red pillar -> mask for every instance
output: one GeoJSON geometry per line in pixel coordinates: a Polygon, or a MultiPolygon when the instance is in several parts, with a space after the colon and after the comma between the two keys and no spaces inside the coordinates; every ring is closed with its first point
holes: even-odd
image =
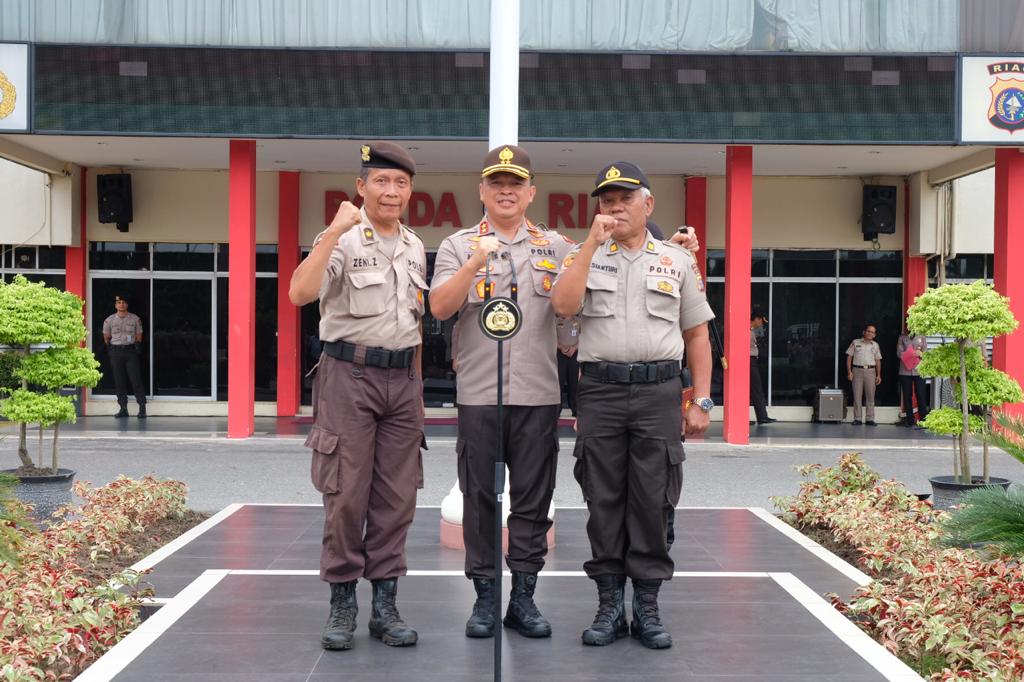
{"type": "Polygon", "coordinates": [[[725,320],[725,354],[728,360],[728,367],[724,373],[724,418],[723,435],[726,442],[733,444],[749,444],[749,370],[750,366],[749,343],[749,315],[751,308],[752,208],[752,146],[728,146],[726,156],[726,206],[725,215],[726,259],[724,316],[725,320]]]}
{"type": "Polygon", "coordinates": [[[299,262],[299,192],[300,174],[296,172],[280,172],[279,178],[278,255],[278,289],[277,416],[295,416],[300,409],[301,393],[301,345],[300,341],[301,309],[290,302],[288,294],[291,276],[299,262]]]}
{"type": "MultiPolygon", "coordinates": [[[[87,169],[83,167],[80,172],[80,196],[78,238],[78,247],[66,246],[65,285],[65,290],[76,295],[86,301],[87,283],[88,244],[86,235],[87,217],[87,169]]],[[[79,400],[84,411],[86,402],[86,390],[82,389],[79,394],[79,400]]],[[[87,302],[83,309],[83,315],[88,326],[87,302]]]]}
{"type": "Polygon", "coordinates": [[[228,352],[230,360],[228,370],[228,438],[246,438],[254,433],[255,293],[255,194],[256,144],[254,140],[231,140],[229,150],[229,259],[228,352]]]}
{"type": "MultiPolygon", "coordinates": [[[[996,290],[1010,298],[1011,310],[1018,321],[1024,321],[1024,270],[1019,266],[1024,254],[1024,194],[1019,189],[1024,186],[1024,157],[1015,146],[996,149],[995,178],[994,284],[996,290]]],[[[1019,328],[1011,334],[995,338],[993,352],[993,365],[1019,381],[1024,381],[1024,331],[1019,328]]],[[[1017,416],[1024,414],[1024,404],[1007,405],[1006,411],[1017,416]]]]}
{"type": "Polygon", "coordinates": [[[922,257],[912,257],[910,247],[910,210],[911,194],[909,181],[905,181],[904,188],[904,223],[905,227],[904,242],[903,277],[903,301],[904,319],[901,326],[905,331],[905,312],[914,302],[916,297],[924,293],[927,287],[927,259],[922,257]]]}
{"type": "Polygon", "coordinates": [[[696,234],[701,246],[701,250],[698,254],[697,261],[702,276],[706,279],[707,249],[707,179],[703,177],[686,177],[685,182],[685,224],[694,227],[696,234]]]}

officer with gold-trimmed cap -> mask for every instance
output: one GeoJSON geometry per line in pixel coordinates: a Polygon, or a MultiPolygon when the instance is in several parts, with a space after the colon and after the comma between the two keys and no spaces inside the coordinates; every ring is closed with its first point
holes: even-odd
{"type": "Polygon", "coordinates": [[[680,437],[684,422],[686,433],[699,434],[707,428],[710,408],[711,351],[706,323],[714,317],[705,297],[703,281],[693,255],[683,247],[653,239],[645,225],[655,206],[646,174],[634,163],[619,161],[604,167],[596,178],[593,195],[598,197],[601,213],[595,217],[586,241],[573,249],[564,260],[550,300],[558,315],[582,314],[578,355],[581,369],[577,400],[576,475],[589,509],[588,532],[593,558],[584,564],[586,574],[598,583],[599,607],[593,624],[582,633],[583,644],[605,646],[628,633],[624,596],[626,577],[633,578],[632,635],[648,648],[668,648],[672,638],[661,623],[657,600],[661,582],[672,578],[674,565],[666,546],[667,523],[681,492],[684,452],[680,437]],[[681,364],[685,349],[696,397],[692,404],[682,405],[681,364]]]}
{"type": "Polygon", "coordinates": [[[473,581],[477,597],[465,630],[467,637],[492,637],[495,576],[493,536],[495,505],[493,492],[497,412],[497,344],[482,333],[477,320],[481,306],[492,296],[510,296],[518,300],[524,324],[516,336],[504,342],[503,431],[510,486],[509,544],[506,561],[512,572],[512,592],[503,624],[528,637],[549,637],[552,629],[533,601],[534,589],[547,552],[548,514],[554,487],[558,444],[557,425],[561,401],[556,352],[573,353],[575,340],[570,333],[559,340],[550,295],[559,264],[573,243],[564,236],[531,223],[525,214],[536,193],[529,154],[518,145],[506,144],[490,149],[483,162],[479,192],[486,213],[477,225],[457,232],[443,241],[437,253],[430,295],[431,313],[441,321],[459,313],[453,336],[457,335],[458,477],[463,496],[463,534],[466,550],[465,575],[473,581]]]}
{"type": "Polygon", "coordinates": [[[312,481],[322,495],[326,518],[320,568],[321,579],[330,584],[332,607],[320,642],[325,649],[351,649],[357,616],[356,585],[359,578],[371,580],[373,592],[370,635],[393,647],[416,644],[418,633],[403,622],[395,605],[398,577],[406,574],[405,540],[415,512],[416,492],[423,478],[419,450],[422,437],[421,320],[424,310],[426,256],[422,241],[399,221],[411,197],[415,162],[407,150],[392,142],[376,142],[360,147],[361,172],[355,186],[363,201],[362,209],[343,201],[329,227],[316,238],[313,249],[292,275],[289,296],[296,306],[320,299],[320,335],[323,345],[314,387],[314,424],[305,445],[312,450],[312,481]]]}

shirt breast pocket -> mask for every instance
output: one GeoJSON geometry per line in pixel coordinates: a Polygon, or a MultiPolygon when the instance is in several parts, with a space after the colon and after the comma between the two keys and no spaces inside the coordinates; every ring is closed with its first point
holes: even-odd
{"type": "Polygon", "coordinates": [[[412,310],[418,316],[423,316],[425,309],[424,297],[427,285],[423,277],[416,270],[409,270],[409,303],[412,310]]]}
{"type": "Polygon", "coordinates": [[[588,275],[587,292],[582,313],[584,317],[608,317],[613,315],[615,310],[615,304],[618,286],[618,278],[604,273],[592,272],[588,275]]]}
{"type": "Polygon", "coordinates": [[[347,276],[350,284],[349,293],[349,313],[354,317],[369,317],[384,314],[387,298],[385,291],[386,274],[382,271],[366,271],[364,272],[349,272],[347,276]]]}
{"type": "Polygon", "coordinates": [[[680,297],[679,284],[674,280],[659,276],[648,276],[646,280],[646,289],[645,300],[648,312],[651,316],[673,322],[678,321],[679,317],[680,297]]]}
{"type": "Polygon", "coordinates": [[[549,259],[538,259],[531,261],[532,268],[531,273],[533,282],[533,286],[536,293],[541,296],[550,297],[552,286],[558,266],[549,259]]]}

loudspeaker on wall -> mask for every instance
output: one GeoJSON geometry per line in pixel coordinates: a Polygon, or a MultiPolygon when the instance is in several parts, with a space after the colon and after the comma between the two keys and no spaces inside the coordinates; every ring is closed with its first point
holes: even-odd
{"type": "Polygon", "coordinates": [[[894,234],[896,229],[897,186],[873,185],[864,185],[863,190],[862,213],[862,232],[866,235],[872,235],[871,238],[878,234],[894,234]]]}
{"type": "Polygon", "coordinates": [[[97,175],[97,193],[98,219],[100,223],[116,223],[119,231],[127,232],[129,223],[133,221],[132,189],[130,173],[97,175]]]}

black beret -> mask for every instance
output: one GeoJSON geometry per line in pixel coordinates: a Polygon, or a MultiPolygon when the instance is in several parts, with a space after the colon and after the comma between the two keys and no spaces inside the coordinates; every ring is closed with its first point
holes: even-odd
{"type": "Polygon", "coordinates": [[[361,145],[361,159],[363,168],[386,168],[402,170],[415,176],[415,161],[406,149],[392,142],[377,142],[361,145]]]}
{"type": "Polygon", "coordinates": [[[484,160],[484,166],[481,173],[482,177],[486,177],[495,173],[506,172],[528,179],[532,176],[532,168],[530,158],[525,149],[515,145],[501,145],[489,151],[484,160]]]}
{"type": "Polygon", "coordinates": [[[648,180],[642,169],[634,164],[624,161],[620,161],[608,165],[599,172],[595,181],[595,187],[590,196],[597,196],[607,189],[620,189],[635,190],[641,187],[650,188],[648,180]]]}

